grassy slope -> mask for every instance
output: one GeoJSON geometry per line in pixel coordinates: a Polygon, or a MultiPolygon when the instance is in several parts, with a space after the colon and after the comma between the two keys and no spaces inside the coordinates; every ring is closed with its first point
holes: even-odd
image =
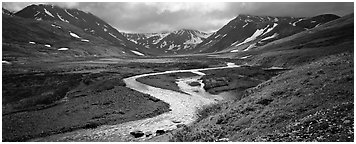
{"type": "Polygon", "coordinates": [[[106,73],[93,74],[81,76],[81,74],[60,74],[30,75],[25,76],[19,75],[11,75],[5,78],[3,97],[3,112],[2,121],[3,141],[24,141],[33,138],[71,131],[78,129],[93,128],[106,124],[117,124],[125,122],[154,116],[160,114],[169,110],[169,105],[151,96],[134,91],[125,87],[125,82],[123,84],[121,75],[106,73]],[[57,101],[66,95],[68,97],[66,102],[59,102],[57,101]]]}
{"type": "Polygon", "coordinates": [[[232,91],[241,92],[248,88],[254,87],[260,83],[269,79],[273,76],[277,74],[279,70],[263,70],[262,67],[258,67],[242,66],[243,67],[225,69],[202,71],[207,74],[205,75],[201,78],[203,81],[204,85],[204,89],[210,93],[215,94],[226,91],[232,91]]]}
{"type": "Polygon", "coordinates": [[[173,136],[172,141],[353,141],[353,98],[353,34],[353,14],[344,17],[328,23],[317,28],[288,37],[272,43],[259,49],[237,54],[241,56],[248,55],[253,55],[253,57],[246,59],[251,64],[256,64],[264,66],[279,66],[291,68],[291,70],[277,76],[249,90],[242,100],[214,106],[205,110],[201,111],[202,119],[195,124],[177,132],[173,136]]]}
{"type": "Polygon", "coordinates": [[[64,22],[58,21],[40,21],[13,16],[13,17],[3,15],[3,41],[2,45],[3,49],[3,59],[11,62],[14,61],[25,62],[38,60],[42,61],[46,61],[76,59],[79,57],[110,56],[127,56],[124,52],[124,48],[115,46],[111,43],[100,38],[86,33],[79,28],[64,22]],[[78,39],[70,36],[69,32],[73,32],[82,38],[78,39]],[[70,49],[67,51],[58,51],[58,49],[64,47],[70,49]],[[80,41],[81,39],[90,40],[87,42],[80,41]],[[29,44],[30,41],[37,43],[35,44],[29,44]],[[51,47],[43,46],[47,44],[51,45],[51,47]],[[58,27],[51,26],[53,25],[58,27]]]}
{"type": "Polygon", "coordinates": [[[231,102],[227,104],[218,106],[221,110],[190,127],[187,127],[177,132],[172,140],[175,141],[217,141],[222,139],[230,141],[353,141],[353,112],[354,114],[353,103],[353,54],[349,53],[344,53],[335,55],[301,66],[277,76],[250,90],[250,94],[240,101],[231,102]]]}

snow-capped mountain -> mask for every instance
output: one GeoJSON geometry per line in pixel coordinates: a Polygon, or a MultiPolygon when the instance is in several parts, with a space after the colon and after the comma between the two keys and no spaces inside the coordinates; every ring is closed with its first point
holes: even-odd
{"type": "Polygon", "coordinates": [[[128,39],[137,44],[141,45],[147,49],[156,49],[162,53],[163,54],[179,54],[186,53],[194,49],[196,45],[204,41],[210,34],[202,32],[197,30],[185,29],[175,31],[171,32],[155,33],[135,33],[137,34],[129,33],[124,33],[122,34],[128,38],[128,39]]]}
{"type": "MultiPolygon", "coordinates": [[[[31,5],[16,13],[14,15],[25,18],[29,18],[34,19],[41,21],[41,20],[52,21],[59,21],[67,23],[76,26],[80,28],[87,33],[100,38],[107,41],[111,42],[113,45],[130,49],[134,51],[138,50],[140,46],[137,45],[130,41],[117,30],[107,23],[96,16],[88,12],[89,13],[76,9],[66,9],[62,8],[52,5],[45,5],[41,4],[39,5],[31,5]]],[[[145,53],[144,51],[139,53],[145,53]]]]}
{"type": "Polygon", "coordinates": [[[26,62],[33,60],[48,61],[58,59],[70,59],[78,57],[95,57],[118,56],[132,56],[137,55],[140,53],[135,54],[136,50],[131,50],[123,47],[112,45],[112,43],[99,37],[94,36],[75,26],[62,21],[38,21],[38,20],[9,15],[3,13],[2,18],[2,49],[3,59],[10,61],[26,62]]]}
{"type": "Polygon", "coordinates": [[[238,16],[209,37],[203,42],[196,46],[195,52],[200,53],[223,52],[236,52],[247,51],[254,48],[268,43],[275,40],[292,35],[299,32],[316,27],[322,24],[335,19],[339,18],[338,16],[329,14],[322,15],[308,18],[309,17],[294,18],[296,17],[281,17],[263,16],[241,15],[238,16]]]}

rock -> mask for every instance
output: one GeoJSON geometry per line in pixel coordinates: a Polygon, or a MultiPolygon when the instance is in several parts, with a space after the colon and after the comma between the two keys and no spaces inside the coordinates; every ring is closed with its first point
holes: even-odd
{"type": "Polygon", "coordinates": [[[229,140],[229,138],[221,138],[217,140],[215,141],[217,142],[228,142],[229,140]]]}
{"type": "Polygon", "coordinates": [[[157,130],[156,133],[156,135],[161,135],[165,133],[165,131],[163,130],[157,130]]]}
{"type": "Polygon", "coordinates": [[[147,132],[146,135],[146,137],[149,137],[153,135],[152,132],[147,132]]]}
{"type": "Polygon", "coordinates": [[[321,69],[322,70],[319,70],[318,69],[317,74],[325,74],[325,72],[321,69]]]}
{"type": "Polygon", "coordinates": [[[198,86],[202,85],[198,82],[195,81],[188,84],[191,86],[198,86]]]}
{"type": "Polygon", "coordinates": [[[129,133],[134,136],[136,138],[142,137],[144,134],[142,131],[134,131],[129,133]]]}
{"type": "Polygon", "coordinates": [[[342,123],[347,124],[351,122],[352,121],[348,120],[346,120],[342,123]]]}
{"type": "Polygon", "coordinates": [[[256,103],[256,104],[260,104],[265,106],[270,104],[273,100],[274,99],[262,99],[257,102],[256,103]]]}
{"type": "Polygon", "coordinates": [[[186,125],[184,124],[180,124],[176,125],[177,128],[186,127],[186,125]]]}
{"type": "Polygon", "coordinates": [[[154,102],[156,102],[161,101],[159,99],[152,96],[147,97],[150,98],[148,99],[154,102]]]}
{"type": "Polygon", "coordinates": [[[177,120],[172,120],[173,123],[181,123],[181,121],[177,120]]]}

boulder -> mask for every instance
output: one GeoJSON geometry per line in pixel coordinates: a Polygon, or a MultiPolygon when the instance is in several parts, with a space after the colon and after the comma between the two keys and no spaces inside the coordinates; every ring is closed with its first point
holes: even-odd
{"type": "Polygon", "coordinates": [[[134,131],[129,133],[134,136],[136,138],[138,138],[144,136],[144,133],[141,131],[134,131]]]}
{"type": "Polygon", "coordinates": [[[163,130],[156,130],[156,135],[161,135],[165,133],[165,131],[163,130]]]}
{"type": "Polygon", "coordinates": [[[176,125],[177,128],[186,127],[186,125],[184,124],[180,124],[176,125]]]}
{"type": "Polygon", "coordinates": [[[198,82],[194,81],[195,82],[190,82],[189,85],[192,86],[198,86],[202,85],[198,82]]]}

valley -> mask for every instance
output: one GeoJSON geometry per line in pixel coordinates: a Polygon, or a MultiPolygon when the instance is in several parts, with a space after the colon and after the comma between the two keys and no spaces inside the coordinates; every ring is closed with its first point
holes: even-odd
{"type": "Polygon", "coordinates": [[[208,142],[286,142],[354,142],[354,14],[339,17],[332,14],[324,14],[311,17],[286,17],[239,15],[215,32],[210,33],[189,29],[184,29],[159,33],[135,33],[121,32],[95,15],[76,9],[67,9],[52,5],[29,5],[21,11],[13,13],[3,8],[2,79],[2,142],[39,142],[92,142],[208,142]]]}

